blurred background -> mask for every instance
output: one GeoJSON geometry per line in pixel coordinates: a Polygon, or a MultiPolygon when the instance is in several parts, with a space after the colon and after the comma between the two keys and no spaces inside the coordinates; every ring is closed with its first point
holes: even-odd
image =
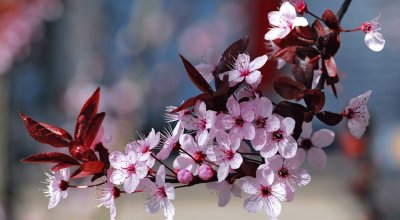
{"type": "MultiPolygon", "coordinates": [[[[45,172],[49,172],[49,166],[21,164],[19,160],[33,153],[50,151],[52,147],[39,144],[29,137],[19,117],[18,110],[23,112],[35,119],[57,125],[72,132],[76,117],[83,103],[97,87],[101,86],[100,110],[108,113],[104,122],[105,134],[113,138],[106,146],[112,150],[122,150],[126,144],[137,136],[137,132],[146,133],[153,127],[160,131],[165,125],[163,115],[166,105],[178,105],[185,99],[199,93],[186,76],[178,54],[182,54],[195,65],[201,62],[207,48],[213,48],[221,52],[231,43],[245,35],[251,36],[250,55],[254,57],[266,53],[263,38],[267,28],[267,12],[278,8],[280,0],[199,0],[195,1],[173,0],[166,1],[158,0],[135,1],[121,0],[108,1],[104,0],[0,0],[0,219],[34,220],[39,219],[108,219],[108,209],[97,207],[95,190],[71,191],[68,197],[52,210],[47,209],[48,198],[43,197],[45,172]]],[[[311,183],[299,189],[293,202],[284,204],[281,219],[400,219],[400,104],[399,71],[400,31],[398,27],[400,2],[395,0],[354,0],[342,22],[344,28],[351,29],[381,14],[382,32],[386,39],[386,46],[380,54],[370,51],[364,43],[364,33],[342,33],[341,49],[335,58],[342,77],[339,99],[329,95],[327,109],[338,112],[348,104],[349,99],[369,90],[373,90],[369,105],[372,117],[368,133],[362,140],[355,140],[349,136],[344,122],[335,128],[337,137],[334,145],[328,147],[328,167],[322,170],[306,167],[313,177],[311,183]]],[[[262,211],[256,215],[247,213],[242,207],[243,199],[236,198],[225,208],[217,208],[217,196],[202,186],[179,190],[175,201],[176,219],[217,219],[222,217],[232,219],[267,219],[262,211]]],[[[163,219],[162,214],[150,215],[144,211],[144,197],[140,195],[124,196],[117,201],[117,219],[163,219]]],[[[307,1],[309,10],[320,16],[327,7],[337,12],[342,1],[307,1]]],[[[278,71],[272,61],[264,70],[264,90],[271,95],[269,88],[278,71]]],[[[278,72],[289,72],[291,67],[285,67],[278,72]]],[[[323,126],[316,122],[315,129],[323,126]]]]}

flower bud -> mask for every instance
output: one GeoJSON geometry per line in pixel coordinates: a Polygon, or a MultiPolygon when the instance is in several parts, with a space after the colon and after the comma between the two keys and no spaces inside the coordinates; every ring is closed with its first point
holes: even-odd
{"type": "Polygon", "coordinates": [[[210,179],[214,176],[215,172],[211,166],[206,164],[202,164],[199,168],[199,176],[202,180],[206,181],[210,179]]]}
{"type": "Polygon", "coordinates": [[[177,177],[179,182],[183,184],[189,184],[193,179],[193,174],[189,171],[185,169],[184,169],[177,171],[177,177]]]}

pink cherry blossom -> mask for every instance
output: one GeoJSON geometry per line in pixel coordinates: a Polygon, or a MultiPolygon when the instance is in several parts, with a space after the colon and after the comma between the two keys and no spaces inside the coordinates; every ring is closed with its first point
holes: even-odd
{"type": "Polygon", "coordinates": [[[266,135],[267,131],[270,132],[279,129],[279,119],[272,115],[272,103],[268,98],[264,97],[260,97],[257,95],[253,102],[254,106],[254,117],[255,137],[251,141],[252,145],[255,150],[259,150],[265,145],[266,141],[266,135]]]}
{"type": "Polygon", "coordinates": [[[205,54],[203,58],[203,62],[200,64],[195,66],[195,67],[207,82],[210,83],[214,78],[213,72],[215,71],[218,66],[221,56],[215,49],[210,48],[205,51],[205,54]]]}
{"type": "Polygon", "coordinates": [[[276,175],[276,179],[283,184],[287,185],[293,193],[295,190],[294,185],[301,186],[307,185],[311,181],[311,177],[305,169],[300,168],[303,161],[301,157],[297,156],[285,160],[281,155],[276,155],[268,159],[268,166],[273,170],[276,175]]]}
{"type": "Polygon", "coordinates": [[[370,115],[366,104],[367,104],[369,98],[372,92],[371,90],[368,91],[350,100],[349,104],[342,113],[344,117],[348,118],[348,127],[352,135],[357,138],[361,138],[365,131],[367,126],[368,126],[369,122],[370,115]]]}
{"type": "Polygon", "coordinates": [[[381,26],[378,20],[379,20],[380,16],[378,16],[369,22],[365,22],[361,25],[361,29],[365,34],[365,42],[368,47],[372,50],[376,52],[377,52],[381,51],[384,47],[385,43],[385,41],[381,33],[377,32],[381,30],[381,26]]]}
{"type": "Polygon", "coordinates": [[[291,158],[295,156],[297,149],[297,143],[295,139],[291,135],[294,129],[295,123],[294,119],[290,118],[291,117],[287,117],[280,120],[279,126],[274,126],[273,130],[267,133],[266,143],[259,153],[265,158],[269,158],[275,155],[277,152],[285,158],[291,158]]]}
{"type": "Polygon", "coordinates": [[[193,122],[196,132],[196,138],[198,141],[199,145],[205,145],[206,143],[209,139],[209,132],[208,130],[214,126],[216,122],[216,112],[209,110],[206,109],[206,104],[202,101],[197,101],[194,107],[194,112],[196,117],[192,117],[193,122]]]}
{"type": "Polygon", "coordinates": [[[153,214],[157,212],[161,208],[163,209],[163,213],[167,220],[172,220],[175,213],[175,210],[171,200],[174,200],[175,196],[175,191],[173,185],[165,182],[165,170],[164,165],[161,165],[158,170],[156,175],[156,179],[155,183],[150,180],[146,178],[142,180],[141,185],[145,194],[147,195],[146,210],[153,214]]]}
{"type": "Polygon", "coordinates": [[[262,77],[261,72],[257,69],[260,69],[266,63],[268,59],[268,55],[264,55],[259,57],[250,62],[250,56],[246,54],[239,54],[235,62],[234,67],[232,70],[227,72],[227,73],[229,77],[229,82],[230,82],[229,86],[232,87],[241,82],[244,80],[250,85],[254,88],[257,87],[260,82],[262,77]]]}
{"type": "Polygon", "coordinates": [[[201,179],[205,181],[206,181],[212,178],[215,174],[215,172],[211,166],[207,164],[202,164],[199,168],[198,174],[200,178],[201,179]]]}
{"type": "Polygon", "coordinates": [[[199,146],[192,136],[188,134],[183,134],[180,138],[179,142],[181,146],[181,149],[185,151],[187,153],[182,153],[174,159],[173,166],[176,170],[186,169],[193,173],[195,175],[199,174],[198,173],[199,165],[202,164],[206,157],[206,150],[204,146],[199,146]]]}
{"type": "Polygon", "coordinates": [[[131,149],[127,148],[125,154],[121,152],[117,151],[113,152],[109,155],[109,159],[111,166],[115,169],[110,177],[110,181],[115,184],[118,185],[124,184],[123,187],[126,192],[131,193],[135,191],[141,179],[142,179],[146,176],[148,172],[148,168],[145,163],[140,161],[136,152],[131,149]]]}
{"type": "Polygon", "coordinates": [[[304,158],[307,154],[307,159],[310,164],[316,168],[321,169],[325,167],[327,162],[327,157],[325,153],[322,148],[329,146],[334,140],[335,134],[333,131],[326,129],[321,129],[313,133],[312,128],[312,123],[303,123],[302,128],[302,133],[298,141],[300,148],[298,149],[298,153],[299,157],[303,157],[304,158]]]}
{"type": "Polygon", "coordinates": [[[267,32],[265,36],[265,40],[273,40],[283,38],[289,34],[291,30],[292,30],[297,26],[307,26],[308,24],[307,20],[303,17],[297,17],[296,10],[292,4],[288,2],[283,2],[279,10],[280,11],[275,11],[269,12],[268,17],[269,23],[271,24],[272,28],[267,32]]]}
{"type": "Polygon", "coordinates": [[[242,155],[236,152],[240,146],[241,141],[235,138],[232,142],[229,137],[227,133],[225,138],[221,138],[221,140],[217,140],[219,145],[211,147],[207,150],[207,155],[209,159],[219,165],[218,171],[217,172],[218,182],[222,182],[228,176],[230,169],[238,169],[241,165],[243,161],[242,155]]]}
{"type": "Polygon", "coordinates": [[[218,195],[218,205],[219,207],[223,207],[227,205],[229,202],[232,194],[237,197],[241,197],[241,190],[239,186],[235,183],[233,183],[229,182],[225,180],[221,182],[215,182],[207,183],[207,188],[210,189],[217,191],[218,195]]]}
{"type": "Polygon", "coordinates": [[[157,157],[158,159],[163,160],[167,159],[169,156],[172,150],[178,146],[180,136],[183,134],[184,130],[181,121],[178,121],[173,130],[170,126],[166,129],[164,134],[161,134],[161,138],[163,143],[163,145],[162,149],[158,152],[157,157]]]}
{"type": "Polygon", "coordinates": [[[54,208],[59,202],[60,199],[63,198],[65,199],[68,195],[68,194],[67,190],[69,186],[68,181],[70,177],[70,170],[69,168],[65,168],[58,171],[54,172],[53,171],[53,175],[46,173],[47,179],[46,178],[45,182],[47,185],[47,189],[45,192],[46,196],[49,196],[50,198],[48,206],[48,209],[54,208]]]}
{"type": "Polygon", "coordinates": [[[248,211],[254,213],[258,211],[262,208],[264,208],[265,213],[272,218],[278,217],[281,211],[281,202],[286,200],[286,191],[284,186],[278,182],[274,182],[274,172],[270,169],[262,169],[258,168],[256,175],[256,178],[250,177],[245,177],[241,179],[242,183],[242,188],[244,192],[251,195],[244,201],[244,208],[248,211]]]}
{"type": "Polygon", "coordinates": [[[127,145],[127,149],[130,149],[136,152],[139,160],[142,161],[147,161],[149,158],[152,152],[151,150],[155,148],[158,145],[160,141],[160,132],[154,133],[156,132],[153,128],[147,137],[141,137],[141,139],[130,143],[127,145]]]}
{"type": "Polygon", "coordinates": [[[193,174],[189,171],[185,169],[184,169],[177,171],[177,178],[180,183],[185,184],[189,184],[193,179],[193,174]]]}
{"type": "Polygon", "coordinates": [[[238,103],[234,96],[229,97],[226,105],[228,110],[228,114],[222,119],[222,123],[223,123],[226,129],[230,129],[230,135],[241,140],[243,138],[250,140],[254,138],[255,134],[255,129],[252,123],[254,119],[254,107],[252,102],[244,102],[238,103]]]}
{"type": "Polygon", "coordinates": [[[190,111],[186,109],[175,113],[170,113],[178,107],[173,106],[169,106],[167,107],[166,108],[166,112],[164,116],[167,123],[168,122],[169,123],[177,121],[177,122],[181,122],[181,126],[189,130],[195,130],[195,126],[193,125],[193,121],[192,116],[190,111]]]}

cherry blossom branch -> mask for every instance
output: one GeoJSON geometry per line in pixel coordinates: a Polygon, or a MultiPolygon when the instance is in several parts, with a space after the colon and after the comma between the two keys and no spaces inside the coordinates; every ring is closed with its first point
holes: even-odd
{"type": "Polygon", "coordinates": [[[344,15],[347,11],[348,10],[350,3],[351,5],[352,0],[345,0],[342,4],[340,8],[337,13],[337,17],[339,22],[340,23],[344,15]]]}
{"type": "Polygon", "coordinates": [[[107,181],[103,181],[103,182],[97,184],[89,185],[68,185],[68,188],[72,188],[83,189],[90,188],[102,185],[106,183],[107,183],[107,181]]]}
{"type": "Polygon", "coordinates": [[[175,171],[168,166],[163,162],[156,157],[152,152],[151,155],[156,161],[165,166],[165,168],[166,168],[172,173],[175,175],[176,175],[175,171]]]}

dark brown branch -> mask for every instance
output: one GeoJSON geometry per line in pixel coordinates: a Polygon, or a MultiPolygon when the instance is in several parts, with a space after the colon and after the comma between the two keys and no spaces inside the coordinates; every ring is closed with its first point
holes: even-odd
{"type": "Polygon", "coordinates": [[[344,15],[348,9],[350,4],[351,4],[352,0],[345,0],[342,4],[340,8],[337,13],[337,17],[339,22],[340,23],[344,15]]]}

